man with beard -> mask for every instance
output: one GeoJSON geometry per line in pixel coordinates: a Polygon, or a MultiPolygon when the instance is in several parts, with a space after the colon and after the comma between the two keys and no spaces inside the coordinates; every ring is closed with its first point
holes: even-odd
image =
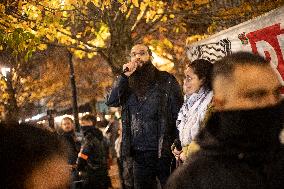
{"type": "Polygon", "coordinates": [[[279,189],[284,187],[284,165],[283,146],[280,142],[279,137],[280,132],[283,127],[283,104],[280,93],[281,86],[276,73],[265,59],[259,56],[245,52],[240,52],[228,56],[219,61],[214,64],[213,79],[213,88],[216,112],[212,116],[203,130],[199,133],[197,141],[201,149],[191,158],[187,164],[173,173],[167,184],[167,188],[176,189],[250,189],[279,189]]]}
{"type": "MultiPolygon", "coordinates": [[[[129,167],[129,158],[133,158],[133,167],[134,189],[148,188],[147,189],[157,188],[156,178],[159,180],[161,185],[164,185],[170,173],[171,158],[172,158],[170,147],[177,135],[175,124],[178,112],[182,104],[182,96],[180,86],[174,77],[169,73],[160,71],[151,64],[151,52],[147,46],[139,44],[132,47],[130,56],[131,61],[123,66],[124,73],[119,76],[111,91],[106,104],[109,106],[122,106],[122,135],[121,158],[124,160],[123,165],[128,161],[128,168],[123,169],[125,172],[132,173],[132,162],[129,167]]],[[[124,184],[130,187],[131,183],[126,183],[124,179],[124,184]]]]}

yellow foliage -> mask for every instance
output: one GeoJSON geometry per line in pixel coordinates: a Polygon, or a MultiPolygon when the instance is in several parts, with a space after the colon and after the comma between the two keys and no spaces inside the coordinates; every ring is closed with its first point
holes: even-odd
{"type": "Polygon", "coordinates": [[[87,53],[81,50],[75,50],[74,53],[74,55],[80,59],[84,59],[82,58],[85,57],[86,54],[87,53]]]}
{"type": "Polygon", "coordinates": [[[186,38],[186,45],[190,44],[195,42],[206,38],[210,36],[208,35],[205,34],[201,35],[193,35],[189,37],[186,38]]]}
{"type": "Polygon", "coordinates": [[[139,3],[138,0],[132,0],[132,2],[135,7],[139,7],[139,3]]]}
{"type": "Polygon", "coordinates": [[[165,38],[163,41],[164,45],[169,48],[173,48],[173,46],[172,42],[165,38]]]}
{"type": "Polygon", "coordinates": [[[209,0],[195,0],[194,3],[200,5],[209,3],[209,0]]]}
{"type": "Polygon", "coordinates": [[[45,50],[47,47],[47,45],[45,44],[39,44],[38,49],[41,50],[45,50]]]}
{"type": "Polygon", "coordinates": [[[95,53],[88,53],[87,56],[90,60],[91,59],[97,54],[95,53]]]}
{"type": "Polygon", "coordinates": [[[162,16],[164,17],[160,20],[163,22],[166,22],[167,21],[167,17],[166,16],[162,16]]]}

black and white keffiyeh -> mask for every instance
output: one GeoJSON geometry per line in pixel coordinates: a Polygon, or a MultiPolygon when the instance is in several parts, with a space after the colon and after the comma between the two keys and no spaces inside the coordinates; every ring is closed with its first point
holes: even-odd
{"type": "Polygon", "coordinates": [[[198,133],[200,127],[200,123],[202,122],[205,117],[206,112],[209,104],[211,101],[213,97],[213,92],[209,90],[204,89],[204,87],[201,87],[197,93],[193,93],[193,94],[189,96],[185,96],[185,101],[179,112],[176,124],[179,131],[179,136],[182,146],[185,146],[191,142],[195,137],[198,133]]]}

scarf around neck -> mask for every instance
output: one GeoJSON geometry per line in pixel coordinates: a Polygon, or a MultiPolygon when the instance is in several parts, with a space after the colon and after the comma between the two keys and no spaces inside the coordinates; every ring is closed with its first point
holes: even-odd
{"type": "Polygon", "coordinates": [[[207,89],[207,90],[203,87],[201,87],[199,91],[189,96],[185,96],[185,101],[181,108],[179,112],[178,117],[176,122],[177,128],[179,131],[179,136],[181,143],[182,146],[185,146],[191,142],[199,132],[200,124],[204,119],[208,106],[212,100],[213,96],[213,92],[207,89]]]}

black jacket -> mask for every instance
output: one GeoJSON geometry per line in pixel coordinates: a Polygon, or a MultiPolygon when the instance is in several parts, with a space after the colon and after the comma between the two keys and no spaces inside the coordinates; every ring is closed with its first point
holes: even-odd
{"type": "Polygon", "coordinates": [[[281,129],[281,116],[271,108],[266,112],[264,108],[257,110],[247,110],[246,115],[248,115],[251,121],[246,125],[244,121],[244,116],[240,116],[239,122],[232,116],[244,114],[240,111],[233,114],[229,111],[221,113],[214,113],[207,123],[206,127],[202,129],[197,137],[197,141],[201,148],[198,152],[189,159],[187,163],[173,173],[169,179],[167,186],[168,189],[279,189],[284,187],[284,147],[280,142],[278,137],[281,129]],[[279,121],[279,124],[272,124],[279,121]],[[261,124],[256,122],[260,120],[261,124]],[[270,114],[269,116],[264,114],[270,114]]]}
{"type": "Polygon", "coordinates": [[[66,133],[63,133],[62,136],[66,142],[69,148],[68,159],[68,164],[73,165],[77,164],[76,163],[76,162],[80,148],[80,143],[77,141],[76,141],[74,132],[70,132],[66,133]]]}
{"type": "Polygon", "coordinates": [[[88,125],[87,131],[83,132],[84,136],[82,143],[80,152],[78,156],[77,162],[78,170],[79,171],[83,172],[85,175],[90,176],[98,175],[103,176],[108,174],[107,171],[107,154],[108,156],[107,148],[102,132],[94,126],[89,127],[88,125]]]}
{"type": "Polygon", "coordinates": [[[142,101],[138,101],[137,97],[128,85],[128,77],[121,75],[119,75],[108,97],[106,104],[109,106],[115,107],[122,106],[122,136],[121,157],[127,157],[132,156],[132,150],[147,151],[152,150],[156,150],[159,157],[164,156],[169,157],[171,154],[170,147],[178,133],[175,124],[179,110],[183,102],[181,90],[179,84],[173,76],[166,72],[158,71],[157,69],[157,79],[155,82],[146,93],[142,101]]]}

